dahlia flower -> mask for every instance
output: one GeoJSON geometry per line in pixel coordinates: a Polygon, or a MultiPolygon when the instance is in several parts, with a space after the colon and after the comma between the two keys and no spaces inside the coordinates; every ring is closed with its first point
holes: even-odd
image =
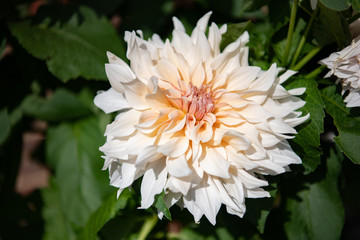
{"type": "Polygon", "coordinates": [[[324,59],[320,61],[320,64],[326,65],[330,70],[325,77],[330,77],[332,74],[338,77],[337,83],[341,82],[343,91],[342,94],[349,91],[348,95],[345,97],[344,101],[347,107],[360,107],[360,38],[358,38],[353,40],[351,44],[342,50],[338,52],[332,53],[329,57],[324,59]]]}
{"type": "Polygon", "coordinates": [[[207,37],[205,33],[211,12],[199,20],[190,37],[186,34],[184,26],[177,18],[173,18],[174,28],[171,40],[162,41],[158,35],[154,35],[148,40],[144,40],[141,31],[133,32],[126,32],[125,37],[128,47],[126,56],[130,61],[130,66],[113,54],[108,53],[109,63],[105,67],[111,86],[109,90],[98,93],[93,102],[106,113],[120,111],[115,120],[107,126],[105,133],[107,141],[100,149],[105,155],[104,169],[109,169],[111,185],[119,188],[118,194],[141,176],[141,209],[149,208],[154,202],[155,195],[165,192],[164,199],[168,208],[175,204],[188,209],[197,223],[204,214],[212,224],[216,224],[216,216],[222,204],[226,205],[228,213],[242,217],[245,212],[245,198],[259,198],[271,196],[262,187],[268,184],[262,175],[273,175],[282,173],[287,170],[289,164],[298,164],[302,161],[293,151],[287,142],[296,132],[294,127],[305,121],[309,116],[300,117],[301,112],[295,111],[304,105],[304,101],[292,95],[299,95],[304,92],[304,88],[293,89],[288,91],[280,85],[296,72],[287,71],[278,77],[280,69],[274,64],[266,72],[257,67],[248,65],[248,48],[246,44],[250,38],[246,32],[220,52],[219,44],[227,28],[225,24],[220,28],[213,22],[209,28],[207,37]]]}

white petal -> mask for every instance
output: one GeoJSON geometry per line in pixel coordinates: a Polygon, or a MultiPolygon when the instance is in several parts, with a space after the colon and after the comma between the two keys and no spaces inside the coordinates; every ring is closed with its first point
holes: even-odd
{"type": "Polygon", "coordinates": [[[186,121],[186,116],[183,112],[178,110],[173,110],[175,111],[170,112],[168,116],[171,121],[171,122],[168,126],[164,131],[166,133],[174,133],[179,131],[183,129],[185,125],[186,121]]]}
{"type": "Polygon", "coordinates": [[[193,193],[192,198],[194,199],[196,206],[200,208],[210,222],[214,225],[216,224],[216,216],[221,206],[221,200],[219,194],[219,192],[215,184],[211,181],[204,181],[207,179],[204,179],[202,183],[200,183],[193,193]]]}
{"type": "Polygon", "coordinates": [[[119,93],[112,88],[108,89],[110,90],[100,92],[96,95],[94,99],[94,103],[97,107],[101,109],[106,113],[112,113],[110,112],[118,111],[123,109],[130,108],[130,106],[125,98],[123,94],[119,93]]]}
{"type": "Polygon", "coordinates": [[[109,175],[110,173],[110,185],[111,185],[115,187],[121,187],[122,183],[121,166],[121,165],[115,162],[114,161],[111,165],[111,169],[109,175]]]}
{"type": "Polygon", "coordinates": [[[234,151],[234,149],[229,149],[229,147],[227,147],[227,150],[228,160],[232,163],[230,164],[240,169],[251,170],[259,166],[256,163],[256,161],[251,160],[244,155],[243,153],[234,151]]]}
{"type": "Polygon", "coordinates": [[[125,91],[124,86],[123,88],[123,83],[127,83],[135,79],[136,77],[129,67],[127,66],[123,66],[116,64],[105,64],[105,70],[110,83],[113,88],[119,92],[124,93],[125,91]]]}
{"type": "Polygon", "coordinates": [[[157,152],[157,146],[149,145],[151,146],[147,146],[141,150],[136,159],[135,166],[139,168],[144,168],[146,164],[160,159],[164,157],[163,154],[157,152]]]}
{"type": "Polygon", "coordinates": [[[288,91],[289,94],[294,95],[301,95],[305,92],[306,88],[295,88],[297,89],[292,89],[288,91]]]}
{"type": "Polygon", "coordinates": [[[268,185],[267,181],[263,180],[261,180],[250,174],[246,171],[242,170],[238,170],[238,176],[241,180],[245,187],[249,189],[257,188],[259,187],[266,186],[268,185]]]}
{"type": "Polygon", "coordinates": [[[173,63],[172,63],[166,59],[161,59],[156,66],[156,69],[158,74],[161,79],[168,82],[173,85],[176,85],[180,77],[179,73],[176,67],[173,63]]]}
{"type": "Polygon", "coordinates": [[[119,159],[123,159],[127,158],[126,143],[126,141],[122,141],[117,139],[114,139],[110,141],[106,141],[106,142],[103,146],[99,148],[99,150],[105,153],[107,157],[115,158],[119,159]]]}
{"type": "MultiPolygon", "coordinates": [[[[168,209],[172,206],[177,202],[178,202],[181,197],[181,194],[179,193],[168,192],[164,197],[164,201],[166,206],[167,206],[168,209]]],[[[161,220],[163,216],[163,213],[158,210],[158,216],[161,220]]]]}
{"type": "Polygon", "coordinates": [[[249,88],[249,86],[256,78],[261,70],[259,67],[256,67],[250,66],[248,67],[241,67],[234,70],[230,75],[228,81],[227,89],[231,91],[236,91],[245,89],[249,88]]]}
{"type": "Polygon", "coordinates": [[[161,110],[165,108],[169,108],[172,107],[168,100],[167,99],[166,95],[165,95],[163,90],[158,87],[158,82],[156,77],[152,77],[149,84],[153,88],[152,93],[147,94],[145,98],[148,105],[151,106],[152,109],[160,111],[161,110]]]}
{"type": "Polygon", "coordinates": [[[360,107],[360,91],[350,91],[350,93],[348,95],[344,100],[347,104],[346,103],[346,107],[360,107]]]}
{"type": "Polygon", "coordinates": [[[173,17],[172,20],[173,20],[174,28],[175,30],[179,30],[180,31],[185,32],[185,29],[183,25],[179,19],[175,17],[173,17]]]}
{"type": "Polygon", "coordinates": [[[281,84],[287,80],[289,78],[297,73],[296,71],[291,70],[287,70],[286,72],[282,74],[279,78],[279,84],[281,84]]]}
{"type": "Polygon", "coordinates": [[[153,164],[152,163],[152,168],[146,171],[142,180],[141,189],[141,209],[145,209],[148,208],[153,204],[155,195],[161,193],[163,190],[166,182],[167,176],[167,172],[166,170],[164,161],[158,161],[153,164]]]}
{"type": "Polygon", "coordinates": [[[199,19],[196,26],[200,31],[205,32],[208,24],[209,19],[212,13],[211,11],[207,13],[204,16],[199,19]]]}
{"type": "Polygon", "coordinates": [[[203,82],[205,79],[205,74],[204,69],[202,63],[203,62],[199,62],[194,69],[191,76],[191,82],[192,82],[194,86],[199,87],[203,84],[203,82]]]}
{"type": "Polygon", "coordinates": [[[190,169],[186,159],[183,155],[176,158],[169,158],[166,160],[166,164],[169,174],[175,177],[179,177],[179,178],[187,176],[191,174],[192,172],[192,170],[190,169]]]}
{"type": "MultiPolygon", "coordinates": [[[[235,188],[230,188],[226,185],[235,185],[224,181],[226,183],[224,183],[217,178],[212,178],[213,181],[219,191],[219,195],[220,195],[222,203],[224,203],[230,211],[228,209],[228,212],[239,216],[239,217],[243,217],[243,216],[245,212],[244,197],[243,198],[244,195],[239,199],[236,198],[234,192],[228,190],[237,190],[235,186],[235,188]]],[[[242,190],[242,185],[241,187],[241,192],[242,190]]]]}
{"type": "Polygon", "coordinates": [[[248,105],[241,111],[240,112],[241,115],[250,122],[261,122],[266,120],[271,117],[272,117],[272,114],[267,111],[266,109],[259,105],[251,104],[249,105],[248,105]]]}
{"type": "Polygon", "coordinates": [[[122,164],[121,170],[122,174],[122,180],[120,188],[124,189],[124,188],[128,187],[139,177],[144,173],[142,171],[139,175],[139,170],[135,167],[133,163],[129,163],[125,162],[123,163],[122,164]]]}
{"type": "Polygon", "coordinates": [[[197,223],[199,223],[200,220],[204,213],[203,212],[199,207],[198,208],[194,202],[194,200],[191,196],[193,195],[194,197],[194,194],[188,194],[187,196],[183,198],[184,204],[185,206],[188,210],[194,217],[194,221],[197,223]]]}
{"type": "Polygon", "coordinates": [[[220,53],[220,49],[221,35],[222,35],[218,27],[215,23],[212,23],[209,29],[209,33],[208,38],[209,43],[212,50],[213,56],[217,55],[220,53]]]}
{"type": "Polygon", "coordinates": [[[139,132],[136,132],[136,134],[130,137],[127,142],[126,150],[128,154],[135,155],[139,154],[143,148],[144,147],[155,144],[154,143],[155,139],[147,136],[139,132]]]}
{"type": "Polygon", "coordinates": [[[229,172],[230,163],[227,159],[226,152],[223,147],[208,147],[205,152],[205,156],[201,159],[200,163],[200,167],[208,174],[223,178],[228,178],[230,177],[229,172]]]}
{"type": "Polygon", "coordinates": [[[127,63],[123,61],[123,60],[112,53],[108,51],[106,53],[110,64],[116,64],[121,66],[128,67],[127,71],[131,71],[131,70],[127,63]]]}
{"type": "Polygon", "coordinates": [[[158,152],[159,152],[167,156],[174,157],[178,157],[185,153],[189,146],[189,139],[184,136],[177,136],[170,138],[166,143],[162,144],[160,143],[158,150],[158,152]]]}
{"type": "Polygon", "coordinates": [[[260,160],[256,162],[258,164],[257,171],[265,175],[269,174],[271,175],[275,175],[280,174],[284,172],[285,172],[285,168],[283,167],[279,164],[277,164],[270,160],[260,160]]]}
{"type": "Polygon", "coordinates": [[[110,135],[116,137],[121,137],[128,136],[133,133],[135,129],[134,125],[139,121],[140,113],[142,113],[138,111],[133,109],[131,109],[128,111],[119,113],[117,116],[115,121],[110,124],[106,126],[105,136],[110,135]]]}
{"type": "Polygon", "coordinates": [[[125,90],[125,95],[126,99],[130,106],[134,108],[139,110],[143,110],[149,108],[149,107],[145,99],[146,94],[148,94],[148,89],[146,85],[137,79],[134,80],[123,84],[123,86],[125,90]]]}
{"type": "Polygon", "coordinates": [[[183,195],[187,195],[191,187],[194,183],[191,181],[186,181],[182,179],[176,177],[170,176],[165,187],[166,189],[167,187],[170,191],[180,193],[183,195]]]}
{"type": "Polygon", "coordinates": [[[257,189],[246,189],[245,196],[245,197],[250,198],[258,198],[271,197],[269,193],[266,191],[260,188],[255,188],[257,189]]]}
{"type": "Polygon", "coordinates": [[[246,137],[245,135],[239,132],[235,131],[228,131],[228,132],[224,134],[223,141],[230,145],[231,146],[236,150],[239,151],[248,149],[250,147],[251,143],[246,137]]]}
{"type": "Polygon", "coordinates": [[[276,79],[278,71],[276,67],[276,64],[272,64],[272,65],[269,70],[265,72],[257,79],[251,84],[250,83],[249,89],[253,89],[261,91],[267,91],[271,88],[273,84],[276,79]]]}

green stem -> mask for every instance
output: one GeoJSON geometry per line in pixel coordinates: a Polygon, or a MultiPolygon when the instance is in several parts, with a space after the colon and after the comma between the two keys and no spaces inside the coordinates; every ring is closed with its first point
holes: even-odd
{"type": "Polygon", "coordinates": [[[349,23],[350,24],[359,18],[360,18],[360,12],[356,14],[350,18],[349,23]]]}
{"type": "Polygon", "coordinates": [[[283,57],[282,63],[284,66],[287,65],[288,56],[290,51],[291,43],[293,35],[294,27],[295,25],[296,15],[298,4],[298,0],[294,0],[292,6],[291,14],[290,19],[289,28],[288,30],[287,39],[285,51],[283,57]]]}
{"type": "Polygon", "coordinates": [[[153,215],[145,220],[144,224],[143,224],[138,237],[138,240],[145,240],[150,232],[154,228],[158,221],[158,219],[157,215],[153,215]]]}
{"type": "Polygon", "coordinates": [[[295,65],[300,54],[306,41],[306,39],[311,29],[313,23],[318,12],[319,7],[318,9],[317,7],[315,11],[313,11],[313,12],[305,30],[305,31],[301,38],[298,46],[295,53],[291,63],[290,66],[291,69],[295,65]]]}
{"type": "Polygon", "coordinates": [[[315,77],[321,73],[326,67],[325,65],[322,65],[318,67],[308,74],[306,75],[305,76],[306,79],[311,79],[315,77]]]}
{"type": "Polygon", "coordinates": [[[312,50],[298,63],[292,68],[291,69],[295,71],[298,71],[299,70],[309,61],[322,49],[320,48],[322,47],[318,46],[312,50]]]}

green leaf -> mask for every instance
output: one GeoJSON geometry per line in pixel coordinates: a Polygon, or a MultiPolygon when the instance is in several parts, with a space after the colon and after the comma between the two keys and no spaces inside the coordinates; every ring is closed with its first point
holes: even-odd
{"type": "Polygon", "coordinates": [[[46,144],[46,155],[48,165],[54,170],[55,176],[54,180],[58,186],[60,195],[60,201],[66,221],[70,222],[80,230],[85,224],[91,215],[103,202],[112,193],[113,189],[109,186],[108,173],[101,170],[103,163],[100,153],[98,149],[104,142],[103,134],[99,129],[99,119],[95,117],[90,117],[71,123],[64,122],[56,126],[49,126],[46,144]]]}
{"type": "Polygon", "coordinates": [[[0,111],[0,145],[4,143],[8,136],[9,136],[11,128],[11,124],[8,113],[6,108],[0,111]]]}
{"type": "MultiPolygon", "coordinates": [[[[244,17],[245,13],[248,12],[258,10],[260,9],[260,7],[268,3],[268,0],[232,0],[232,6],[231,10],[232,16],[237,17],[235,18],[244,17]]],[[[224,3],[220,1],[213,1],[213,3],[218,3],[218,4],[220,7],[222,3],[224,6],[224,3]]],[[[214,6],[213,5],[213,9],[219,9],[214,6]]]]}
{"type": "Polygon", "coordinates": [[[320,239],[335,240],[340,238],[344,222],[344,210],[338,187],[338,178],[341,167],[341,160],[342,155],[331,149],[330,154],[326,162],[327,171],[324,179],[318,182],[305,184],[305,189],[299,192],[296,197],[287,199],[286,206],[288,220],[284,225],[286,234],[289,240],[306,239],[320,239]]]}
{"type": "Polygon", "coordinates": [[[269,19],[273,28],[274,33],[289,23],[291,11],[289,1],[285,0],[278,0],[276,1],[270,1],[269,6],[269,19]]]}
{"type": "Polygon", "coordinates": [[[349,8],[350,7],[350,3],[349,0],[320,0],[321,3],[328,8],[337,11],[343,11],[349,8]]]}
{"type": "Polygon", "coordinates": [[[317,42],[321,46],[325,46],[330,44],[336,42],[339,48],[343,48],[349,44],[351,40],[351,36],[348,23],[344,15],[340,12],[335,11],[330,9],[326,7],[322,4],[318,4],[320,9],[320,13],[315,22],[313,28],[313,34],[317,42]]]}
{"type": "Polygon", "coordinates": [[[214,240],[217,239],[213,236],[210,236],[206,237],[202,235],[197,231],[194,229],[187,228],[183,228],[179,234],[177,236],[176,234],[176,239],[187,240],[214,240]]]}
{"type": "Polygon", "coordinates": [[[244,216],[244,219],[249,221],[252,225],[256,227],[259,232],[259,233],[263,234],[264,233],[266,221],[269,214],[272,208],[274,203],[274,199],[276,195],[276,184],[272,184],[271,187],[272,190],[268,189],[272,197],[270,198],[266,198],[252,199],[250,198],[246,199],[246,212],[244,216]]]}
{"type": "Polygon", "coordinates": [[[106,54],[106,50],[122,56],[124,53],[123,46],[114,29],[105,17],[99,18],[94,11],[89,8],[83,6],[79,8],[79,13],[75,13],[68,21],[61,25],[60,21],[50,26],[51,19],[45,19],[41,24],[33,25],[30,21],[16,22],[12,22],[8,24],[12,33],[29,53],[38,58],[46,61],[49,71],[64,82],[74,78],[83,77],[87,79],[106,79],[104,65],[107,61],[106,54]]]}
{"type": "Polygon", "coordinates": [[[261,234],[263,234],[265,229],[266,220],[270,212],[270,209],[272,205],[272,199],[265,199],[264,201],[260,200],[256,202],[260,205],[255,206],[250,204],[251,200],[247,199],[246,202],[248,210],[245,215],[245,219],[249,220],[257,229],[261,234]],[[264,204],[265,201],[265,206],[264,204]]]}
{"type": "Polygon", "coordinates": [[[358,0],[350,0],[351,2],[352,7],[354,11],[360,11],[360,1],[358,0]]]}
{"type": "Polygon", "coordinates": [[[241,35],[243,33],[248,30],[250,30],[253,26],[253,25],[250,20],[248,20],[250,21],[233,24],[228,25],[227,30],[227,32],[223,34],[221,43],[220,44],[220,49],[222,50],[229,44],[237,40],[241,35]]]}
{"type": "MultiPolygon", "coordinates": [[[[102,239],[130,239],[130,237],[135,231],[139,231],[139,226],[140,222],[139,218],[143,218],[143,216],[139,216],[139,214],[135,212],[129,210],[128,206],[123,212],[122,210],[121,214],[112,219],[103,226],[103,227],[98,234],[102,236],[102,239]],[[118,227],[120,226],[127,226],[125,227],[118,227]]],[[[129,203],[128,201],[128,205],[130,205],[129,203]]]]}
{"type": "Polygon", "coordinates": [[[52,96],[48,99],[44,99],[39,97],[40,96],[32,95],[28,96],[24,101],[22,105],[23,111],[27,114],[34,117],[49,121],[59,121],[72,119],[82,117],[90,114],[91,112],[89,108],[84,104],[80,100],[76,95],[69,91],[64,89],[57,89],[52,96]]]}
{"type": "Polygon", "coordinates": [[[164,199],[165,193],[164,191],[161,193],[156,195],[155,198],[154,205],[157,209],[158,211],[163,213],[165,217],[171,221],[172,220],[170,211],[169,210],[166,205],[164,199]]]}
{"type": "MultiPolygon", "coordinates": [[[[299,42],[302,35],[302,33],[305,29],[306,25],[306,22],[301,18],[299,18],[295,27],[293,34],[292,42],[289,54],[289,59],[293,59],[292,58],[296,50],[298,43],[299,42]]],[[[280,31],[276,34],[275,34],[272,40],[273,42],[273,48],[276,55],[278,59],[282,59],[283,56],[285,51],[287,40],[287,36],[283,33],[286,33],[280,31]],[[276,39],[280,39],[279,41],[276,39]]]]}
{"type": "Polygon", "coordinates": [[[4,51],[6,47],[6,40],[4,37],[0,42],[0,59],[1,61],[2,57],[4,51]]]}
{"type": "Polygon", "coordinates": [[[342,151],[356,164],[360,164],[360,154],[359,150],[360,134],[360,117],[353,116],[349,108],[346,108],[341,95],[336,93],[336,86],[331,86],[322,90],[321,93],[323,100],[325,104],[325,108],[326,112],[330,114],[334,120],[334,123],[338,131],[339,135],[335,137],[335,141],[342,151]]]}
{"type": "Polygon", "coordinates": [[[86,224],[82,232],[78,235],[77,240],[86,240],[97,239],[97,232],[112,218],[113,218],[118,210],[125,208],[128,200],[131,196],[130,190],[125,189],[117,200],[117,191],[112,194],[107,200],[103,202],[101,206],[91,215],[86,224]]]}
{"type": "Polygon", "coordinates": [[[310,120],[297,127],[298,133],[294,139],[290,141],[293,147],[296,152],[302,159],[304,167],[307,173],[314,171],[320,163],[320,158],[322,153],[320,147],[320,134],[324,132],[323,120],[325,116],[324,109],[323,111],[324,106],[316,81],[313,79],[296,78],[294,81],[289,82],[286,86],[287,89],[291,89],[296,88],[303,87],[307,88],[302,98],[306,101],[306,104],[298,111],[302,111],[303,115],[310,113],[310,120]]]}
{"type": "Polygon", "coordinates": [[[228,229],[224,227],[219,227],[221,228],[216,228],[216,234],[219,240],[234,240],[234,238],[228,230],[228,229]]]}
{"type": "Polygon", "coordinates": [[[67,220],[65,214],[63,213],[64,207],[61,202],[61,197],[59,189],[55,182],[50,178],[50,187],[42,189],[41,192],[44,205],[42,209],[42,215],[45,222],[43,240],[58,240],[69,239],[67,240],[75,239],[75,236],[71,228],[70,224],[67,220]]]}
{"type": "Polygon", "coordinates": [[[270,67],[269,60],[269,54],[268,54],[273,33],[270,23],[266,22],[262,23],[258,23],[254,24],[254,27],[250,33],[250,39],[248,44],[249,48],[249,61],[250,65],[253,65],[261,67],[263,69],[267,69],[270,67]]]}

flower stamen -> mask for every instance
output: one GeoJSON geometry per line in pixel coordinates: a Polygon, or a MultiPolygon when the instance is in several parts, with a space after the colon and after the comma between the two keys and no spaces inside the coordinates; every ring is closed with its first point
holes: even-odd
{"type": "Polygon", "coordinates": [[[209,113],[213,111],[215,107],[211,92],[210,91],[210,87],[206,85],[201,85],[200,88],[194,86],[190,81],[189,86],[187,92],[183,94],[182,98],[183,102],[182,106],[182,110],[192,115],[199,121],[204,117],[206,113],[209,113]]]}

